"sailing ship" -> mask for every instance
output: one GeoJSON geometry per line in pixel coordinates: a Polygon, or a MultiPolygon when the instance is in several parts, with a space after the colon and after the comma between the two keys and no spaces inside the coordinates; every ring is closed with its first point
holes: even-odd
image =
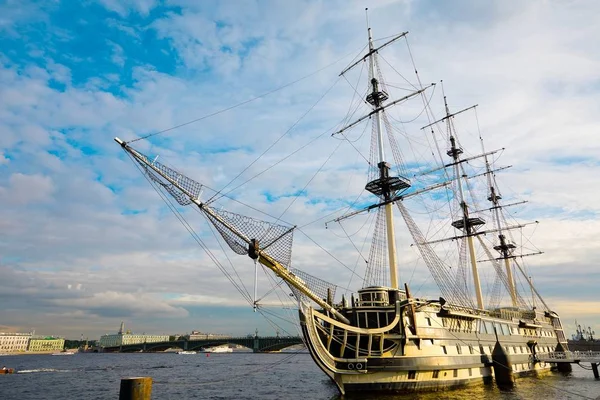
{"type": "Polygon", "coordinates": [[[433,85],[424,86],[418,82],[408,94],[394,97],[381,72],[380,56],[384,49],[406,38],[406,31],[377,46],[368,27],[368,51],[341,72],[341,76],[366,65],[368,73],[366,96],[359,101],[367,108],[366,114],[343,126],[332,135],[347,140],[349,132],[361,125],[372,124],[367,178],[364,187],[371,200],[354,203],[333,222],[342,224],[351,218],[372,217],[371,244],[362,288],[355,294],[336,299],[338,286],[292,266],[292,242],[296,226],[242,215],[214,205],[214,197],[204,200],[200,196],[207,187],[133,148],[132,142],[114,139],[139,166],[151,184],[182,204],[198,208],[234,252],[247,256],[269,269],[289,287],[298,304],[299,322],[306,346],[318,367],[334,382],[342,394],[361,391],[412,392],[446,389],[494,380],[500,384],[510,385],[517,376],[548,371],[556,365],[537,360],[539,353],[566,352],[567,342],[559,316],[544,302],[525,270],[522,259],[541,252],[524,253],[514,238],[514,232],[523,231],[527,223],[509,224],[505,209],[520,202],[505,205],[496,179],[497,173],[506,167],[495,168],[498,151],[485,151],[481,140],[481,154],[465,153],[454,121],[476,110],[474,106],[452,113],[445,94],[443,116],[436,119],[431,109],[433,85]],[[399,285],[395,218],[401,217],[404,232],[410,233],[412,244],[438,286],[441,296],[432,298],[413,297],[408,284],[399,285]],[[427,123],[417,134],[428,137],[433,160],[426,164],[404,159],[391,110],[409,102],[421,99],[427,123]],[[483,264],[496,274],[486,303],[479,274],[483,264]],[[424,202],[417,219],[412,215],[408,203],[419,199],[424,202]],[[526,283],[532,294],[532,303],[523,290],[517,291],[517,281],[526,283]],[[484,205],[477,199],[477,192],[483,192],[484,205]],[[505,291],[508,304],[500,305],[505,291]],[[445,212],[444,226],[440,221],[440,212],[445,212]],[[426,201],[433,202],[439,207],[428,207],[426,201]],[[431,216],[423,225],[425,215],[431,216]]]}

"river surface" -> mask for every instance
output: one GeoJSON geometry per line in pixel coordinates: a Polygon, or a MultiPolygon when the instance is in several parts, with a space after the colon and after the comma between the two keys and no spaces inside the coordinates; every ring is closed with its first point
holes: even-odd
{"type": "MultiPolygon", "coordinates": [[[[340,399],[336,388],[316,366],[307,353],[258,354],[238,352],[225,354],[214,354],[179,355],[175,353],[94,354],[90,353],[81,353],[70,356],[24,355],[0,357],[0,363],[17,371],[11,375],[0,375],[0,400],[82,399],[89,400],[116,400],[119,396],[120,380],[125,377],[148,376],[154,379],[152,400],[169,399],[252,399],[271,400],[275,399],[332,400],[340,399]]],[[[493,385],[483,385],[465,389],[425,394],[392,396],[364,395],[352,398],[379,400],[490,399],[494,400],[583,399],[600,400],[600,381],[595,380],[591,371],[574,366],[573,373],[567,376],[557,373],[541,378],[523,378],[517,381],[517,387],[509,392],[502,392],[493,385]]]]}

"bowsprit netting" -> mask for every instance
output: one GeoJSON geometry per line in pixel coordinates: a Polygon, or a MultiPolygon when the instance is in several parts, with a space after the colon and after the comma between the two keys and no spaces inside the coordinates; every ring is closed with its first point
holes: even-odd
{"type": "MultiPolygon", "coordinates": [[[[290,268],[290,271],[305,282],[306,286],[314,293],[322,299],[327,299],[329,294],[333,300],[334,299],[337,286],[321,279],[315,277],[303,271],[294,268],[290,268]]],[[[297,300],[307,300],[308,298],[297,289],[290,285],[292,292],[297,300]]]]}
{"type": "Polygon", "coordinates": [[[243,255],[248,254],[248,242],[232,232],[232,228],[243,235],[248,240],[257,239],[259,249],[289,269],[291,262],[293,235],[293,227],[271,223],[242,215],[222,210],[216,210],[205,205],[203,209],[210,209],[211,213],[204,212],[208,219],[213,224],[232,250],[238,254],[243,255]],[[212,213],[216,214],[218,218],[210,214],[212,213]]]}
{"type": "Polygon", "coordinates": [[[199,198],[203,185],[195,181],[178,172],[155,161],[156,162],[151,163],[155,168],[159,170],[161,174],[176,182],[184,191],[183,191],[172,183],[143,163],[135,159],[142,167],[145,173],[150,179],[158,184],[166,190],[180,205],[185,206],[191,204],[192,202],[191,198],[199,198]]]}

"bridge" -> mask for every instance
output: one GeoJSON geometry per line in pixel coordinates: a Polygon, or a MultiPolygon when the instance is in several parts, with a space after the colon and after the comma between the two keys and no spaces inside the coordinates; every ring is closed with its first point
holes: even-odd
{"type": "Polygon", "coordinates": [[[161,342],[143,343],[130,344],[119,346],[103,348],[105,352],[160,352],[168,349],[175,348],[188,351],[197,351],[203,348],[211,347],[220,345],[233,344],[240,345],[251,349],[256,353],[276,352],[291,346],[304,343],[301,337],[264,337],[252,336],[250,337],[213,338],[194,340],[177,340],[161,342]]]}
{"type": "Polygon", "coordinates": [[[593,371],[594,376],[596,379],[600,379],[598,367],[600,363],[600,351],[568,351],[564,352],[553,352],[536,354],[536,360],[551,363],[561,364],[566,363],[573,363],[577,364],[584,363],[590,363],[593,371]]]}

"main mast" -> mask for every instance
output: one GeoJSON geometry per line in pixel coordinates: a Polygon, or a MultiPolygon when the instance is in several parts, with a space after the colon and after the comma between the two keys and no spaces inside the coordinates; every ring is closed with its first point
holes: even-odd
{"type": "Polygon", "coordinates": [[[453,160],[453,166],[458,188],[459,202],[462,213],[462,218],[452,222],[452,226],[462,231],[466,237],[468,246],[474,286],[478,309],[484,309],[483,299],[480,280],[478,272],[476,256],[473,240],[473,235],[477,226],[483,225],[485,223],[480,217],[470,217],[467,203],[466,202],[462,185],[462,180],[460,156],[464,151],[457,144],[452,127],[451,114],[447,103],[446,96],[444,96],[444,102],[446,114],[446,121],[450,144],[450,149],[447,153],[453,160]]]}

